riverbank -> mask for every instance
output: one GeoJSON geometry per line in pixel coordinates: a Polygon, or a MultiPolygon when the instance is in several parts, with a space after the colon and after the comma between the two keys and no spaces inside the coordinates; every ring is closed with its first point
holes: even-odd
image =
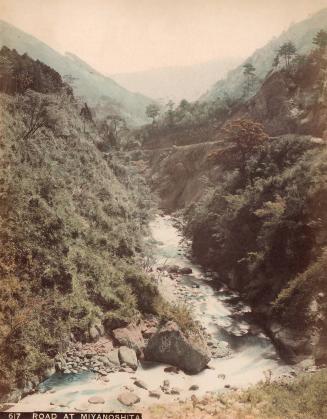
{"type": "Polygon", "coordinates": [[[285,379],[279,379],[274,382],[267,380],[248,389],[222,395],[209,395],[204,398],[192,397],[189,401],[177,404],[152,406],[144,412],[144,419],[191,419],[195,418],[206,419],[214,417],[218,419],[261,419],[265,418],[284,419],[322,419],[327,418],[327,369],[312,369],[296,377],[285,379]]]}
{"type": "Polygon", "coordinates": [[[206,276],[201,267],[192,263],[188,257],[188,247],[170,216],[157,216],[150,226],[154,241],[153,250],[155,258],[153,269],[160,290],[168,302],[186,305],[205,331],[212,358],[207,367],[200,374],[190,375],[166,364],[152,363],[142,361],[134,366],[122,361],[116,341],[108,341],[108,337],[101,337],[97,343],[81,345],[77,343],[66,354],[62,374],[56,374],[42,384],[38,393],[29,395],[9,410],[24,411],[32,410],[34,405],[43,410],[56,411],[82,410],[87,411],[125,411],[130,408],[119,400],[121,395],[127,393],[134,401],[132,409],[143,410],[152,404],[182,402],[194,396],[201,398],[213,393],[233,392],[241,388],[245,388],[260,381],[269,370],[275,378],[282,375],[289,377],[296,373],[294,368],[286,365],[280,360],[273,345],[260,328],[248,321],[249,307],[241,303],[237,294],[223,287],[217,291],[211,285],[211,277],[206,276]],[[167,272],[169,266],[177,266],[181,272],[190,272],[186,274],[167,272]],[[112,361],[114,356],[118,362],[114,366],[112,361]],[[93,350],[97,348],[102,351],[93,350]]]}

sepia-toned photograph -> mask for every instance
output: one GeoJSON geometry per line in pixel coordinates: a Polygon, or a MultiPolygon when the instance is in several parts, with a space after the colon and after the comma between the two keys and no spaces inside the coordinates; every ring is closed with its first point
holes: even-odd
{"type": "Polygon", "coordinates": [[[327,0],[0,0],[0,419],[327,419],[327,0]]]}

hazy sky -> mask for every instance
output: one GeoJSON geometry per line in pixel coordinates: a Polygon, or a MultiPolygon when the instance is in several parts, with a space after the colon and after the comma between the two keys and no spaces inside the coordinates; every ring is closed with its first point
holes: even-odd
{"type": "Polygon", "coordinates": [[[245,57],[264,44],[274,36],[278,35],[292,23],[304,19],[309,15],[327,6],[327,0],[0,0],[0,18],[33,35],[60,52],[71,51],[104,73],[129,72],[158,67],[176,65],[186,65],[206,61],[220,57],[245,57]]]}

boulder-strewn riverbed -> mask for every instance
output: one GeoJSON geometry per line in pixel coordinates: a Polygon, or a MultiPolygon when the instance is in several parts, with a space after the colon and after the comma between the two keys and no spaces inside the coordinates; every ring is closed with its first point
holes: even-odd
{"type": "Polygon", "coordinates": [[[155,241],[153,249],[156,260],[154,268],[157,272],[157,281],[162,294],[170,301],[183,302],[191,307],[196,319],[201,323],[211,355],[211,359],[207,368],[197,374],[191,375],[167,364],[148,362],[135,363],[134,353],[138,351],[138,345],[144,345],[151,334],[151,329],[157,327],[152,319],[139,327],[143,334],[135,338],[136,346],[132,351],[125,350],[124,339],[118,332],[117,337],[123,345],[118,349],[112,341],[103,336],[96,343],[80,344],[73,344],[64,357],[57,359],[57,369],[61,371],[56,373],[39,386],[39,391],[26,397],[10,408],[14,411],[47,410],[52,411],[141,411],[143,406],[158,402],[162,403],[188,399],[194,394],[199,396],[218,391],[231,391],[257,382],[268,375],[278,376],[293,373],[294,368],[284,365],[278,356],[272,343],[258,326],[248,321],[250,308],[242,303],[236,294],[223,286],[218,290],[211,286],[212,277],[204,272],[201,267],[192,263],[187,256],[188,246],[183,240],[171,217],[158,215],[151,225],[152,234],[155,241]]]}

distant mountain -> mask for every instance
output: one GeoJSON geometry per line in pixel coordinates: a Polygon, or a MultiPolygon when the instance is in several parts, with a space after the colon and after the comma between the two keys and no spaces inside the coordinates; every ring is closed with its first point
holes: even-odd
{"type": "Polygon", "coordinates": [[[54,69],[63,76],[70,75],[73,79],[73,86],[75,93],[83,98],[93,107],[97,107],[103,112],[117,112],[126,118],[129,123],[136,125],[140,125],[146,122],[145,109],[148,104],[154,101],[138,93],[133,93],[129,91],[110,78],[103,75],[95,70],[90,66],[79,58],[71,53],[61,54],[32,36],[3,21],[0,21],[0,47],[5,46],[12,49],[16,49],[19,54],[27,53],[32,58],[40,60],[54,69]]]}
{"type": "Polygon", "coordinates": [[[203,92],[211,86],[217,79],[225,76],[227,72],[241,62],[242,58],[227,58],[225,59],[218,59],[207,62],[189,66],[165,67],[132,73],[112,74],[110,77],[126,88],[132,91],[136,91],[160,101],[166,101],[171,99],[177,102],[183,99],[191,101],[197,100],[203,92]]]}
{"type": "Polygon", "coordinates": [[[304,54],[313,48],[312,40],[319,29],[327,29],[327,8],[311,16],[307,19],[292,25],[278,37],[273,39],[262,48],[257,50],[246,60],[236,68],[228,73],[227,77],[218,81],[214,86],[201,96],[201,100],[206,101],[213,101],[219,96],[225,93],[232,98],[240,98],[243,93],[244,76],[243,73],[243,63],[250,62],[256,67],[256,74],[260,79],[264,79],[272,67],[273,61],[279,48],[284,42],[291,41],[296,45],[299,54],[304,54]]]}

